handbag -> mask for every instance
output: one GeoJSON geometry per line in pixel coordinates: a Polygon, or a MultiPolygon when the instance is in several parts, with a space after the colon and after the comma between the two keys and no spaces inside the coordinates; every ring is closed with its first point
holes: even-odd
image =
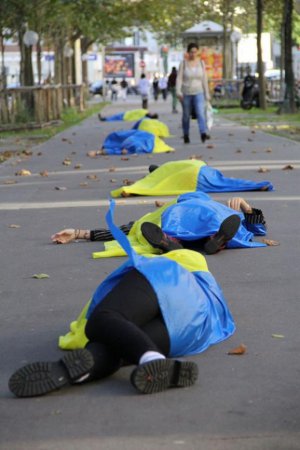
{"type": "Polygon", "coordinates": [[[214,119],[213,116],[213,108],[210,102],[206,102],[206,122],[208,130],[210,130],[212,128],[214,119]]]}

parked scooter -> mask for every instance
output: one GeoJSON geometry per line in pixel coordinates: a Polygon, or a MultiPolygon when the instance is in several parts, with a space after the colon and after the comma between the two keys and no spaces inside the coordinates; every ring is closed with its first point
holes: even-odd
{"type": "Polygon", "coordinates": [[[240,103],[240,105],[243,109],[248,110],[252,108],[253,106],[258,107],[259,107],[259,88],[257,80],[253,75],[248,74],[244,79],[244,84],[242,92],[242,99],[240,103]]]}

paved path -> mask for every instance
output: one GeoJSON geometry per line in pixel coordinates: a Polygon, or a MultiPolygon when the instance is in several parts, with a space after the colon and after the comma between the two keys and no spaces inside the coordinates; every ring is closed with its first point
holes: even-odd
{"type": "MultiPolygon", "coordinates": [[[[32,149],[33,155],[24,160],[10,160],[0,166],[1,286],[2,317],[0,330],[2,347],[0,381],[0,448],[7,450],[79,450],[86,449],[117,450],[183,449],[194,450],[281,450],[300,449],[299,330],[299,252],[300,194],[299,189],[300,143],[268,135],[217,117],[209,146],[200,144],[195,122],[192,126],[190,145],[183,145],[181,138],[180,116],[171,114],[171,104],[160,102],[151,106],[169,126],[173,136],[167,141],[177,149],[171,154],[130,156],[128,160],[117,156],[89,158],[86,152],[99,149],[109,131],[130,127],[130,123],[100,123],[95,116],[32,149]],[[58,230],[67,227],[93,228],[104,225],[110,190],[119,186],[125,178],[136,179],[144,175],[149,164],[188,158],[194,154],[228,175],[256,180],[269,179],[277,189],[273,192],[252,192],[246,197],[265,212],[269,226],[269,238],[280,241],[280,246],[259,249],[229,250],[207,258],[209,267],[222,287],[237,324],[237,330],[232,338],[192,358],[198,363],[200,375],[196,387],[184,390],[170,390],[159,395],[147,396],[136,395],[128,380],[131,368],[120,370],[115,376],[101,382],[64,390],[45,397],[29,399],[14,399],[7,390],[7,381],[12,371],[29,361],[58,359],[57,337],[67,331],[69,322],[75,318],[98,284],[120,263],[121,259],[93,260],[90,255],[102,247],[101,243],[80,243],[61,246],[51,244],[49,236],[58,230]],[[227,351],[242,343],[248,347],[245,356],[228,356],[227,351]],[[21,169],[31,170],[32,175],[25,178],[14,174],[21,169]],[[36,280],[31,277],[37,273],[47,273],[50,279],[36,280]],[[69,167],[61,164],[66,158],[72,159],[69,167]],[[295,170],[281,170],[290,163],[295,170]],[[271,171],[264,173],[257,172],[261,167],[271,171]],[[96,180],[87,179],[88,175],[98,175],[96,180]],[[40,176],[41,171],[48,171],[48,177],[40,176]]],[[[119,199],[116,214],[116,223],[124,223],[154,209],[154,198],[119,199]]],[[[116,103],[104,109],[107,114],[139,107],[139,99],[129,97],[127,103],[116,103]]],[[[228,198],[228,194],[215,194],[214,198],[220,200],[228,198]]]]}

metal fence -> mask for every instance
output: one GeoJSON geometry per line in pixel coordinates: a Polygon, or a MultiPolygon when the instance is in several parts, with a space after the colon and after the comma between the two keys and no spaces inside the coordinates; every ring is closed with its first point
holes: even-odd
{"type": "Polygon", "coordinates": [[[85,107],[85,85],[44,85],[46,86],[24,87],[0,90],[0,125],[6,125],[8,129],[9,126],[19,124],[34,124],[38,126],[61,119],[62,110],[66,107],[76,107],[79,111],[83,111],[85,107]]]}

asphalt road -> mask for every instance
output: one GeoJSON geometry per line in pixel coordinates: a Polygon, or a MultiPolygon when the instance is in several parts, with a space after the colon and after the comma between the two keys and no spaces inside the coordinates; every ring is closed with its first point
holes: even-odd
{"type": "MultiPolygon", "coordinates": [[[[299,323],[300,315],[299,275],[300,171],[300,144],[286,139],[265,134],[216,117],[211,141],[204,145],[200,143],[196,124],[192,123],[191,144],[183,145],[181,137],[180,114],[171,114],[171,100],[150,103],[151,110],[159,112],[161,120],[168,124],[173,136],[167,140],[177,151],[169,154],[131,156],[127,159],[117,156],[90,158],[86,152],[99,149],[109,131],[130,128],[131,124],[126,122],[100,123],[95,116],[32,149],[32,154],[25,159],[10,160],[0,166],[1,298],[0,448],[7,450],[80,450],[84,449],[123,450],[181,449],[192,450],[289,450],[300,449],[299,323]],[[254,192],[244,195],[250,202],[264,211],[268,224],[268,237],[280,242],[280,246],[254,249],[227,250],[207,257],[208,266],[221,286],[236,322],[237,330],[231,338],[192,358],[199,364],[199,380],[193,388],[172,390],[150,396],[137,395],[129,382],[130,368],[124,368],[112,377],[101,382],[65,389],[44,397],[28,399],[15,399],[8,390],[7,381],[12,372],[25,363],[37,360],[56,360],[60,355],[56,338],[68,331],[70,321],[74,319],[100,282],[121,263],[123,259],[92,260],[92,252],[102,248],[102,243],[82,242],[59,246],[51,243],[50,235],[63,228],[93,228],[104,226],[110,190],[120,186],[125,178],[135,180],[147,173],[148,164],[188,158],[192,155],[202,155],[203,160],[230,176],[258,180],[269,179],[275,186],[274,192],[254,192]],[[229,356],[226,352],[242,343],[248,347],[244,356],[229,356]],[[20,169],[30,170],[31,176],[15,176],[20,169]],[[48,274],[50,278],[38,280],[31,277],[38,273],[48,274]],[[62,164],[67,157],[72,161],[68,167],[62,164]],[[294,170],[281,170],[288,164],[293,166],[294,170]],[[97,179],[87,179],[88,175],[97,175],[97,179]],[[49,176],[40,176],[41,171],[47,171],[49,176]],[[270,171],[258,172],[261,167],[270,171]]],[[[117,200],[116,222],[120,224],[136,218],[155,208],[153,197],[117,200]]],[[[117,102],[105,108],[106,115],[139,107],[140,99],[130,98],[126,103],[117,102]]],[[[226,200],[231,194],[214,194],[216,200],[226,200]]]]}

